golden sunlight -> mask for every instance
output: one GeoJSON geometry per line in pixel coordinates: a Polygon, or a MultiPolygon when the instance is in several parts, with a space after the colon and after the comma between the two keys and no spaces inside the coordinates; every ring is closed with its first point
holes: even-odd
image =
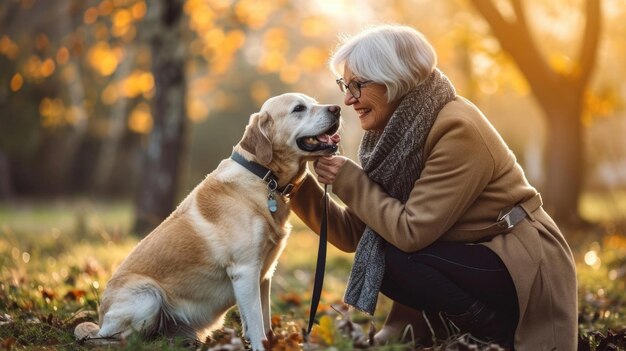
{"type": "Polygon", "coordinates": [[[264,101],[270,97],[271,91],[269,85],[263,80],[256,80],[251,84],[250,89],[250,94],[253,99],[258,106],[262,105],[264,101]]]}
{"type": "Polygon", "coordinates": [[[132,16],[134,20],[139,20],[143,18],[146,14],[147,10],[147,6],[145,2],[143,0],[132,5],[131,9],[130,9],[132,16]]]}
{"type": "Polygon", "coordinates": [[[87,58],[90,66],[103,76],[109,76],[116,70],[122,55],[123,51],[112,49],[107,42],[98,42],[87,51],[87,58]]]}
{"type": "Polygon", "coordinates": [[[354,11],[352,7],[356,5],[352,2],[350,2],[343,0],[315,0],[313,7],[317,8],[324,14],[335,16],[342,16],[349,13],[353,13],[354,11]]]}
{"type": "Polygon", "coordinates": [[[186,105],[188,117],[191,121],[195,122],[199,122],[205,120],[209,115],[209,108],[205,102],[201,98],[197,97],[191,97],[187,99],[187,103],[186,105]]]}
{"type": "Polygon", "coordinates": [[[128,128],[132,131],[141,134],[146,134],[150,132],[153,125],[153,121],[149,105],[145,102],[141,102],[136,106],[130,114],[128,122],[128,128]]]}
{"type": "Polygon", "coordinates": [[[15,73],[10,82],[10,85],[11,91],[16,92],[20,90],[22,88],[23,84],[23,78],[21,74],[17,73],[15,73]]]}
{"type": "Polygon", "coordinates": [[[98,11],[99,15],[110,15],[112,12],[114,8],[114,6],[112,2],[108,0],[103,0],[105,1],[101,1],[98,6],[98,11]]]}
{"type": "Polygon", "coordinates": [[[71,106],[66,110],[65,119],[66,123],[72,125],[76,125],[80,122],[82,122],[84,118],[86,118],[85,114],[83,113],[81,108],[77,106],[71,106]]]}
{"type": "Polygon", "coordinates": [[[288,65],[286,65],[281,68],[280,73],[280,80],[287,84],[293,84],[297,82],[299,80],[301,72],[300,68],[296,65],[292,64],[288,65]]]}
{"type": "Polygon", "coordinates": [[[103,90],[101,94],[101,99],[103,103],[107,105],[111,105],[116,102],[119,97],[117,85],[112,83],[106,86],[103,90]]]}
{"type": "Polygon", "coordinates": [[[300,32],[306,37],[320,37],[329,33],[333,28],[327,24],[327,19],[321,16],[313,16],[304,19],[300,25],[300,32]]]}
{"type": "Polygon", "coordinates": [[[112,22],[114,27],[126,27],[130,25],[132,23],[133,17],[130,10],[124,9],[118,9],[114,14],[112,18],[112,22]]]}
{"type": "Polygon", "coordinates": [[[40,69],[40,76],[44,78],[45,78],[51,75],[55,70],[56,65],[55,67],[54,61],[50,58],[48,58],[41,64],[40,69]]]}
{"type": "Polygon", "coordinates": [[[0,53],[3,54],[9,58],[9,59],[14,60],[16,59],[19,53],[19,49],[18,45],[11,40],[7,35],[4,35],[0,41],[0,53]]]}
{"type": "Polygon", "coordinates": [[[66,64],[69,60],[70,55],[69,50],[65,47],[63,46],[57,50],[56,56],[56,60],[59,65],[61,65],[66,64]]]}
{"type": "Polygon", "coordinates": [[[97,9],[92,7],[86,10],[83,16],[83,22],[86,24],[91,24],[95,23],[98,17],[98,11],[97,9]]]}
{"type": "Polygon", "coordinates": [[[262,72],[276,72],[280,71],[285,64],[286,59],[284,55],[280,52],[276,51],[267,51],[263,56],[259,65],[259,70],[262,72]]]}
{"type": "Polygon", "coordinates": [[[325,66],[328,56],[326,51],[318,47],[308,46],[303,48],[297,56],[296,60],[301,67],[305,70],[316,70],[321,68],[325,66]]]}
{"type": "Polygon", "coordinates": [[[131,98],[148,93],[154,88],[154,77],[150,71],[145,71],[136,69],[125,79],[120,83],[119,88],[123,95],[131,98]]]}
{"type": "Polygon", "coordinates": [[[65,107],[62,100],[58,98],[53,99],[49,98],[44,98],[41,102],[39,106],[39,111],[42,118],[41,120],[42,126],[47,127],[54,127],[59,126],[63,124],[65,120],[64,116],[65,114],[65,107]]]}
{"type": "Polygon", "coordinates": [[[265,25],[269,16],[276,5],[269,2],[261,2],[254,0],[240,0],[235,6],[235,14],[239,20],[254,29],[258,29],[265,25]]]}
{"type": "Polygon", "coordinates": [[[584,260],[587,265],[592,266],[596,265],[596,264],[599,260],[599,258],[596,251],[591,250],[586,253],[584,257],[584,260]]]}

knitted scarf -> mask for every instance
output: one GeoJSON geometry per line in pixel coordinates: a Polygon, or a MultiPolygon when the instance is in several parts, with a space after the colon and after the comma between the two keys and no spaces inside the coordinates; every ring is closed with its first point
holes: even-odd
{"type": "MultiPolygon", "coordinates": [[[[405,96],[382,131],[367,131],[362,138],[359,149],[359,158],[364,171],[372,180],[380,185],[391,196],[405,204],[416,180],[420,177],[424,162],[423,150],[427,136],[439,112],[443,106],[455,98],[456,92],[449,79],[436,68],[425,81],[405,96]]],[[[377,302],[378,295],[385,271],[385,251],[386,241],[368,226],[364,231],[356,250],[352,269],[344,297],[346,303],[357,309],[373,315],[377,302]]]]}

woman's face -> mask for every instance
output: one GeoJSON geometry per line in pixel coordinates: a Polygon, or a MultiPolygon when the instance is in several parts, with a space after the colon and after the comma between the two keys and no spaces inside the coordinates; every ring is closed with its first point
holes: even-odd
{"type": "MultiPolygon", "coordinates": [[[[362,129],[368,131],[372,130],[377,131],[382,131],[399,104],[399,100],[390,102],[387,101],[385,85],[377,83],[369,83],[361,87],[361,95],[357,100],[347,89],[344,98],[344,102],[347,106],[352,105],[360,121],[362,129]]],[[[344,73],[344,81],[348,84],[353,80],[364,82],[367,80],[356,76],[345,66],[344,73]]]]}

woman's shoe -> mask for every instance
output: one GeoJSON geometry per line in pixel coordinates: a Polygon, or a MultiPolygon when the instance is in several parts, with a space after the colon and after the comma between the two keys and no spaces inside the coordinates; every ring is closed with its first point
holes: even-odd
{"type": "Polygon", "coordinates": [[[417,345],[426,346],[432,345],[432,334],[424,318],[422,311],[417,310],[394,301],[391,309],[382,328],[375,334],[374,339],[376,345],[384,345],[393,342],[412,342],[417,345]]]}
{"type": "Polygon", "coordinates": [[[461,314],[455,315],[445,313],[446,318],[454,324],[459,329],[461,333],[469,333],[474,337],[482,341],[494,343],[512,350],[513,348],[513,340],[514,330],[510,322],[499,317],[495,310],[479,301],[477,301],[469,307],[467,311],[461,314]]]}

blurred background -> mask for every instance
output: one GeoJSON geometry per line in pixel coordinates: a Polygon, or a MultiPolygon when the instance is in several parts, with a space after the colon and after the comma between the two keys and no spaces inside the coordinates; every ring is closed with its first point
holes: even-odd
{"type": "MultiPolygon", "coordinates": [[[[533,184],[542,192],[547,209],[560,221],[577,223],[600,220],[624,221],[626,178],[626,112],[623,105],[626,98],[626,6],[622,0],[382,0],[371,1],[303,0],[256,1],[252,0],[5,0],[0,3],[0,200],[4,206],[42,199],[81,199],[126,201],[134,213],[132,231],[142,234],[155,225],[222,159],[227,157],[242,135],[247,119],[270,96],[296,90],[313,96],[323,103],[342,104],[342,97],[325,63],[341,35],[355,33],[369,25],[390,22],[410,25],[424,33],[438,51],[440,68],[451,78],[459,93],[479,106],[512,148],[533,184]],[[595,207],[583,198],[606,200],[595,207]]],[[[343,153],[354,158],[361,134],[352,110],[344,107],[343,153]]]]}
{"type": "MultiPolygon", "coordinates": [[[[375,24],[396,23],[410,25],[424,33],[439,54],[439,67],[450,77],[459,94],[469,98],[483,111],[514,152],[532,184],[542,193],[546,208],[556,219],[574,250],[579,280],[579,339],[582,345],[598,345],[598,340],[626,334],[626,39],[626,2],[620,0],[276,0],[0,0],[0,312],[0,345],[72,345],[73,317],[83,309],[95,314],[101,292],[114,269],[143,235],[159,223],[191,189],[232,152],[248,120],[268,97],[291,91],[306,93],[325,103],[342,104],[343,98],[327,68],[327,59],[341,37],[375,24]],[[605,334],[608,327],[622,334],[605,334]]],[[[272,283],[274,313],[290,314],[304,327],[313,279],[317,237],[294,216],[292,233],[272,283]]],[[[321,310],[330,311],[329,304],[340,301],[353,257],[330,247],[321,310]]],[[[341,152],[355,159],[362,131],[353,110],[344,107],[341,152]]],[[[374,321],[383,321],[390,302],[384,299],[377,310],[374,321]]]]}

